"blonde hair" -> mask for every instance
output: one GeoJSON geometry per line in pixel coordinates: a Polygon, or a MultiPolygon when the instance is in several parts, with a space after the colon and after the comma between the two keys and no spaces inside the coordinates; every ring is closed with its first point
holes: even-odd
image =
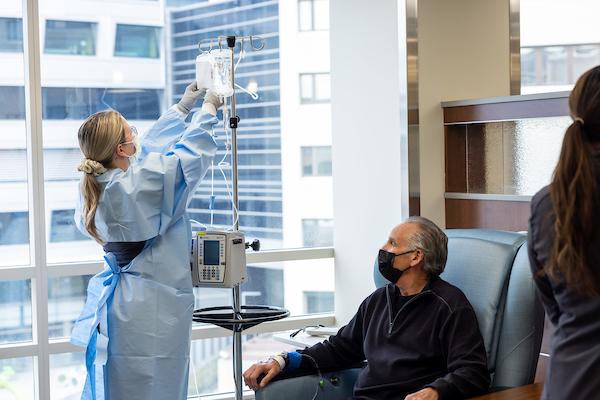
{"type": "Polygon", "coordinates": [[[83,195],[83,214],[86,230],[98,243],[103,244],[95,226],[95,217],[100,196],[100,186],[95,178],[102,174],[111,166],[117,145],[124,141],[125,133],[124,120],[120,113],[113,111],[102,111],[91,115],[84,122],[78,130],[78,139],[80,148],[85,158],[77,169],[84,173],[80,189],[83,195]]]}

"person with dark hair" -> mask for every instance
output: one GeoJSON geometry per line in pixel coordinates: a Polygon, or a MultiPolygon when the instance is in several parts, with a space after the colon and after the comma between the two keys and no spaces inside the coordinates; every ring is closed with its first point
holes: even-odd
{"type": "Polygon", "coordinates": [[[550,363],[545,380],[543,399],[587,399],[598,398],[600,391],[600,381],[597,376],[600,371],[600,226],[600,159],[600,65],[582,74],[569,97],[569,107],[573,122],[566,130],[559,159],[550,185],[540,190],[532,199],[528,244],[530,262],[537,288],[548,317],[555,328],[552,344],[550,363]]]}
{"type": "Polygon", "coordinates": [[[485,348],[473,308],[461,290],[438,277],[444,270],[447,258],[447,237],[441,229],[431,221],[422,217],[411,217],[403,223],[394,227],[378,254],[378,266],[381,274],[390,284],[378,289],[364,300],[352,320],[326,341],[296,352],[285,352],[271,357],[268,361],[252,365],[244,374],[245,383],[253,390],[259,390],[283,370],[290,371],[297,369],[344,369],[366,360],[368,364],[360,373],[354,387],[353,400],[416,400],[459,399],[475,396],[488,390],[490,381],[485,348]]]}

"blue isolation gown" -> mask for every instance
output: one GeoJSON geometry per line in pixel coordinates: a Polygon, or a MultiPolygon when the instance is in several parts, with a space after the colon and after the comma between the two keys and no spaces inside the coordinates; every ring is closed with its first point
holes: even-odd
{"type": "MultiPolygon", "coordinates": [[[[71,342],[76,345],[86,347],[86,365],[88,373],[82,399],[133,400],[181,400],[187,398],[191,327],[194,302],[190,269],[191,230],[186,208],[193,192],[211,165],[217,146],[209,132],[217,122],[216,116],[201,112],[196,113],[189,124],[184,123],[185,117],[171,107],[142,138],[142,151],[140,157],[126,171],[112,169],[97,177],[102,189],[95,220],[98,233],[105,242],[145,242],[143,250],[128,264],[120,267],[114,254],[106,253],[104,271],[90,279],[85,307],[72,332],[71,342]]],[[[76,209],[75,220],[80,231],[87,235],[81,213],[81,197],[76,209]]]]}

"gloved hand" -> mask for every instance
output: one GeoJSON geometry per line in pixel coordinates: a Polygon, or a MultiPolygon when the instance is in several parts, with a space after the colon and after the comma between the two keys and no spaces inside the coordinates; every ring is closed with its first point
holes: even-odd
{"type": "Polygon", "coordinates": [[[209,89],[204,97],[204,102],[202,106],[202,110],[216,116],[216,110],[223,105],[223,98],[219,96],[210,90],[209,89]]]}
{"type": "Polygon", "coordinates": [[[204,88],[198,89],[196,81],[194,81],[186,87],[184,94],[182,98],[177,105],[178,108],[181,112],[186,114],[190,112],[193,107],[198,99],[206,94],[206,89],[204,88]]]}

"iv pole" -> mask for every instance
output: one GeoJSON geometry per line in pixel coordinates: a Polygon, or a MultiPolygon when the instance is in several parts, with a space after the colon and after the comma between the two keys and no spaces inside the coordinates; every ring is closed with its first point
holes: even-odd
{"type": "MultiPolygon", "coordinates": [[[[237,128],[239,120],[236,113],[235,76],[235,60],[234,53],[236,42],[236,36],[227,36],[227,44],[231,52],[231,81],[233,92],[231,99],[231,115],[228,123],[232,133],[232,173],[234,226],[234,230],[239,231],[239,219],[238,215],[239,211],[238,184],[238,169],[237,128]]],[[[234,377],[236,389],[236,400],[242,400],[242,330],[243,326],[240,324],[234,326],[233,334],[234,377]]],[[[233,311],[236,319],[241,319],[240,284],[236,284],[233,290],[233,311]]]]}
{"type": "MultiPolygon", "coordinates": [[[[232,330],[233,334],[233,351],[234,379],[236,391],[236,400],[242,400],[243,396],[242,369],[242,333],[244,329],[257,325],[263,322],[278,320],[289,316],[289,311],[283,308],[267,306],[255,306],[241,305],[240,291],[241,292],[240,284],[236,284],[232,289],[233,301],[233,307],[212,307],[194,310],[193,320],[197,322],[210,323],[232,330]],[[211,315],[211,312],[227,311],[231,313],[211,315]]],[[[252,36],[226,36],[226,42],[231,54],[231,69],[230,73],[233,92],[231,96],[231,108],[229,121],[225,121],[231,130],[232,160],[232,186],[234,230],[239,232],[238,164],[237,130],[240,119],[236,114],[235,77],[235,49],[236,43],[239,39],[243,51],[244,40],[248,39],[253,51],[261,50],[264,46],[264,42],[257,46],[252,42],[260,38],[252,36]]],[[[246,248],[251,247],[257,252],[260,246],[257,240],[250,244],[246,243],[246,248]]],[[[218,37],[219,48],[221,48],[221,41],[222,37],[218,37]]],[[[211,42],[210,49],[212,49],[212,39],[207,39],[211,42]]],[[[199,45],[201,48],[202,41],[199,45]]]]}

